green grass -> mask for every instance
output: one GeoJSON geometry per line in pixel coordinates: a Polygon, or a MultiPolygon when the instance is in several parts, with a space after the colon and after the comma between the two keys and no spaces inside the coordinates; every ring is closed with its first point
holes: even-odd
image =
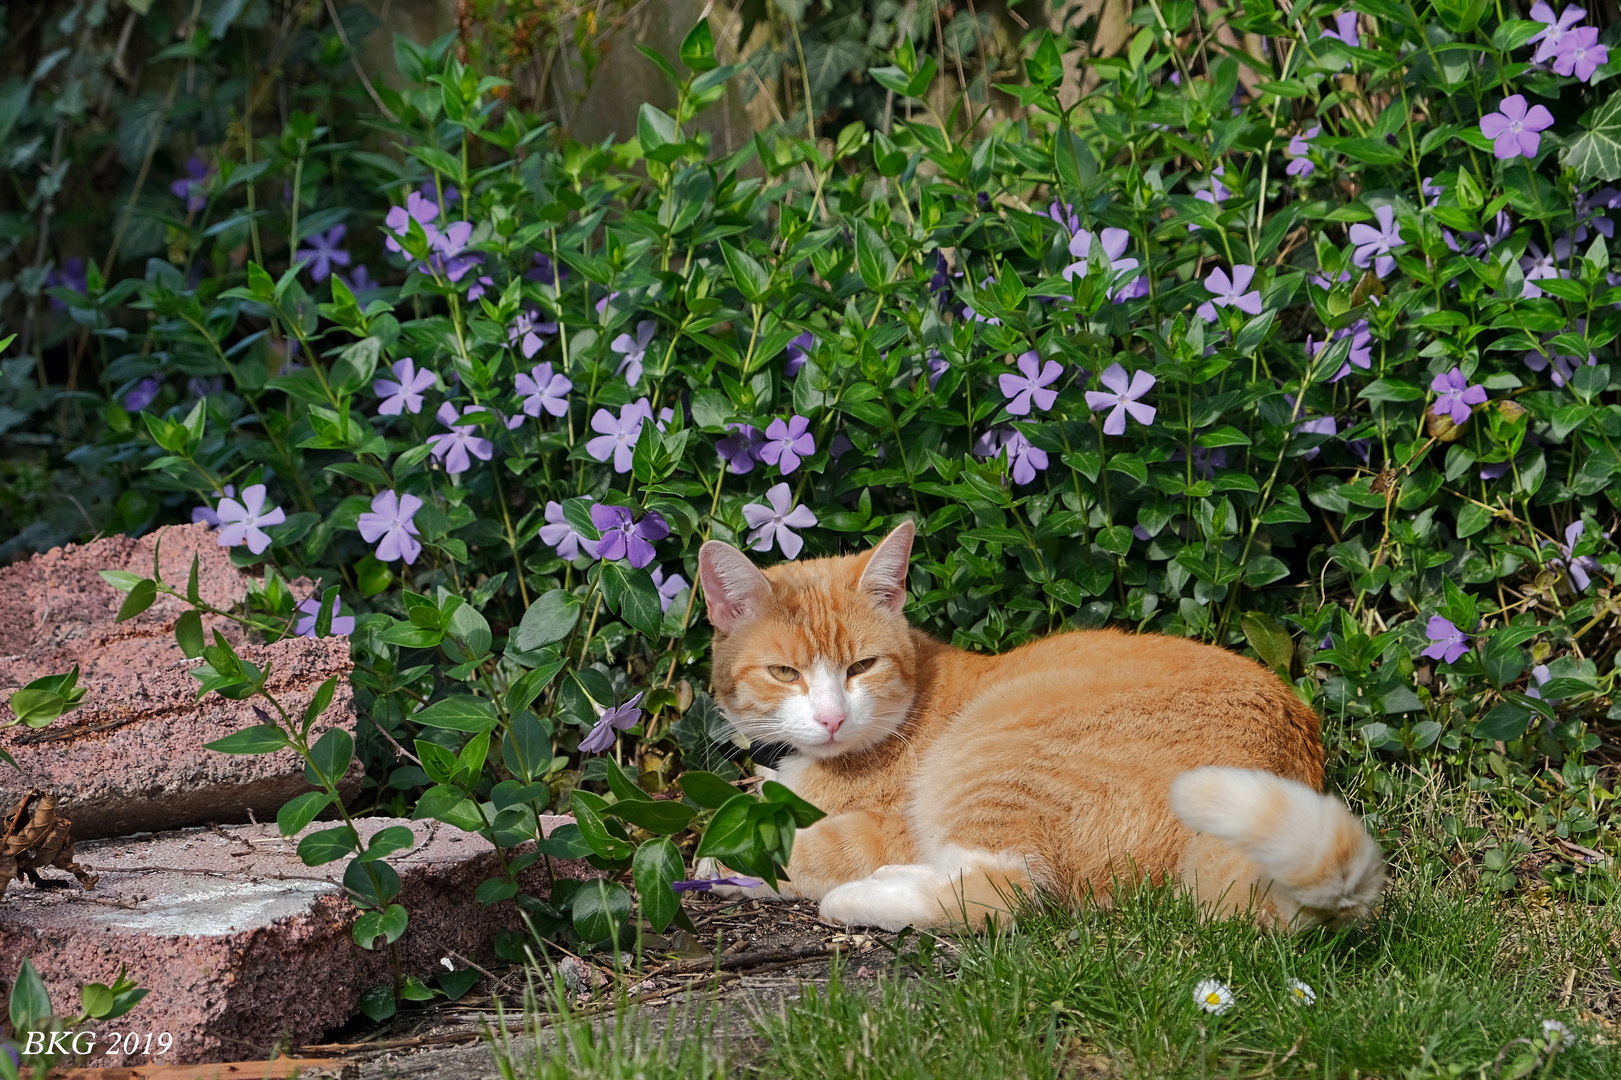
{"type": "Polygon", "coordinates": [[[1283,936],[1241,920],[1201,923],[1191,906],[1167,888],[1127,890],[1113,910],[1029,913],[1014,932],[959,940],[957,952],[910,936],[890,970],[875,983],[835,978],[761,1021],[749,1053],[741,1058],[699,1031],[677,1042],[654,1039],[634,1020],[605,1027],[577,1019],[564,1022],[563,1054],[541,1055],[511,1076],[659,1077],[737,1076],[965,1080],[1110,1075],[1132,1078],[1299,1077],[1621,1077],[1621,1047],[1605,1042],[1605,1029],[1580,1017],[1587,995],[1610,982],[1600,946],[1617,928],[1615,906],[1530,906],[1419,878],[1393,885],[1378,916],[1359,929],[1283,936]],[[1223,1016],[1201,1012],[1192,998],[1195,985],[1210,977],[1229,985],[1236,1001],[1223,1016]],[[1560,1019],[1578,1036],[1574,1046],[1550,1056],[1532,1045],[1543,1019],[1560,1019]],[[1287,992],[1291,978],[1314,988],[1317,1003],[1302,1007],[1287,992]]]}

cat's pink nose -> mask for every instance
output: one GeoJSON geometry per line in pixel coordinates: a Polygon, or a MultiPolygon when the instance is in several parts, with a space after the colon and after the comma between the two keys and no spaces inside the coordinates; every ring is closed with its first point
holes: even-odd
{"type": "Polygon", "coordinates": [[[831,735],[835,734],[846,718],[846,714],[842,711],[817,714],[815,718],[817,723],[824,727],[831,735]]]}

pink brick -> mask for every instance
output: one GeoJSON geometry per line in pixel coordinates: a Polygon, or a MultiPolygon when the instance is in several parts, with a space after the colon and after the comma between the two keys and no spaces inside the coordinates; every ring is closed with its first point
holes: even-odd
{"type": "MultiPolygon", "coordinates": [[[[340,893],[344,861],[309,869],[295,855],[296,839],[282,839],[272,826],[241,826],[221,830],[191,829],[153,837],[104,840],[80,846],[79,859],[102,874],[94,893],[15,886],[6,894],[0,926],[0,972],[11,978],[24,958],[33,959],[60,1014],[76,1010],[81,982],[114,980],[122,963],[149,994],[132,1012],[100,1031],[104,1045],[107,1032],[170,1032],[175,1048],[160,1064],[263,1059],[284,1031],[296,1044],[316,1042],[355,1013],[362,992],[390,980],[387,950],[361,950],[350,934],[357,911],[340,893]]],[[[422,845],[408,856],[391,860],[404,882],[399,901],[410,911],[410,926],[399,944],[404,971],[428,981],[452,949],[489,967],[494,932],[521,925],[512,902],[483,907],[472,899],[477,885],[497,872],[491,844],[448,826],[371,817],[356,822],[365,838],[390,825],[409,824],[422,845]]],[[[597,876],[587,863],[553,862],[557,877],[597,876]]],[[[537,866],[523,879],[528,892],[548,896],[546,872],[537,866]]],[[[92,1065],[121,1065],[142,1059],[97,1055],[92,1065]]]]}
{"type": "MultiPolygon", "coordinates": [[[[202,745],[256,722],[251,701],[231,702],[214,694],[199,703],[193,667],[172,636],[176,621],[189,605],[162,596],[145,613],[120,625],[114,619],[125,596],[99,577],[104,568],[152,575],[154,548],[160,538],[163,579],[184,592],[194,552],[200,557],[200,599],[225,611],[247,595],[248,576],[235,568],[206,525],[167,528],[144,538],[117,537],[56,549],[0,570],[0,719],[11,719],[7,692],[41,675],[67,671],[77,662],[86,694],[82,707],[36,732],[17,726],[0,735],[0,742],[18,761],[22,772],[0,767],[0,809],[10,805],[34,785],[56,793],[78,840],[201,823],[272,818],[282,802],[309,789],[302,776],[302,762],[291,752],[242,758],[205,751],[202,745]]],[[[353,730],[354,709],[347,638],[290,639],[266,646],[245,645],[241,627],[221,617],[204,617],[205,632],[219,628],[247,660],[272,669],[269,688],[290,712],[300,715],[321,681],[337,675],[339,687],[316,732],[338,724],[353,730]]],[[[359,763],[351,779],[358,788],[359,763]]]]}

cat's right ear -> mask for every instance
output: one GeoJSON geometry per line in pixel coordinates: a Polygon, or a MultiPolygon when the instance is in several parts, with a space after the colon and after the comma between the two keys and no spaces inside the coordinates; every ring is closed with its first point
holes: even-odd
{"type": "Polygon", "coordinates": [[[744,553],[723,542],[711,540],[702,545],[699,556],[699,574],[711,624],[722,633],[729,634],[742,622],[761,613],[771,599],[771,583],[744,553]]]}

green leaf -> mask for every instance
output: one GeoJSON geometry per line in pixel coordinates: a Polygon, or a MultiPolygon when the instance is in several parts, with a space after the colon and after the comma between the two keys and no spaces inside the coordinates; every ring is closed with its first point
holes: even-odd
{"type": "Polygon", "coordinates": [[[341,395],[351,394],[371,383],[382,351],[383,343],[378,337],[368,337],[344,349],[332,366],[329,378],[334,390],[341,395]]]}
{"type": "Polygon", "coordinates": [[[632,568],[625,560],[601,563],[601,580],[604,598],[611,609],[630,625],[649,637],[656,637],[662,627],[663,613],[661,600],[648,570],[632,568]]]}
{"type": "Polygon", "coordinates": [[[347,824],[307,835],[299,844],[297,852],[301,860],[308,866],[324,865],[346,856],[355,850],[355,834],[351,827],[347,824]]]}
{"type": "Polygon", "coordinates": [[[593,852],[600,857],[612,861],[618,861],[630,858],[634,853],[634,846],[610,833],[596,810],[582,798],[582,792],[577,790],[572,793],[572,807],[580,833],[593,852]]]}
{"type": "Polygon", "coordinates": [[[133,586],[117,613],[116,621],[120,623],[139,615],[151,607],[156,597],[156,583],[150,579],[143,579],[133,586]]]}
{"type": "Polygon", "coordinates": [[[99,1019],[112,1011],[115,998],[112,990],[104,984],[93,982],[83,985],[81,992],[82,1011],[87,1017],[99,1019]]]}
{"type": "Polygon", "coordinates": [[[264,724],[242,729],[214,742],[205,744],[205,748],[222,753],[243,755],[269,753],[285,749],[289,744],[287,737],[280,728],[273,724],[264,724]]]}
{"type": "Polygon", "coordinates": [[[24,959],[11,989],[9,1009],[9,1016],[14,1030],[18,1032],[41,1029],[53,1015],[50,999],[43,982],[30,960],[24,959]]]}
{"type": "Polygon", "coordinates": [[[684,864],[678,850],[671,841],[662,838],[645,842],[636,852],[632,865],[632,878],[640,902],[643,916],[657,933],[662,933],[674,919],[681,903],[670,885],[684,876],[684,864]]]}
{"type": "Polygon", "coordinates": [[[366,862],[378,860],[398,851],[411,848],[416,842],[415,835],[410,827],[401,825],[386,827],[374,835],[369,842],[364,853],[359,856],[359,861],[366,862]]]}
{"type": "Polygon", "coordinates": [[[731,273],[734,283],[750,303],[759,303],[764,300],[769,289],[770,275],[764,266],[745,252],[721,241],[719,245],[725,261],[731,273]]]}
{"type": "Polygon", "coordinates": [[[332,728],[322,735],[310,751],[310,764],[322,780],[332,786],[336,786],[348,770],[353,754],[353,737],[343,728],[332,728]]]}
{"type": "Polygon", "coordinates": [[[359,1003],[360,1010],[371,1020],[379,1023],[392,1017],[397,1012],[397,1004],[391,984],[385,984],[368,989],[361,997],[359,1003]]]}
{"type": "Polygon", "coordinates": [[[605,760],[607,771],[607,778],[610,789],[619,801],[629,801],[649,802],[653,801],[650,795],[643,790],[616,762],[610,758],[605,760]]]}
{"type": "Polygon", "coordinates": [[[66,711],[67,703],[61,694],[52,691],[24,688],[12,693],[9,700],[10,707],[19,721],[32,728],[44,727],[66,711]]]}
{"type": "Polygon", "coordinates": [[[678,781],[682,790],[686,796],[703,809],[714,809],[720,807],[739,794],[738,789],[711,772],[693,770],[682,773],[678,781]]]}
{"type": "Polygon", "coordinates": [[[189,609],[181,614],[176,624],[175,635],[183,654],[190,659],[201,658],[206,642],[206,638],[202,626],[200,613],[195,609],[189,609]]]}
{"type": "Polygon", "coordinates": [[[1241,624],[1246,639],[1263,661],[1283,678],[1288,681],[1294,652],[1292,639],[1287,629],[1270,615],[1259,611],[1251,611],[1244,615],[1241,624]]]}
{"type": "Polygon", "coordinates": [[[653,833],[667,835],[682,832],[697,813],[694,809],[682,802],[665,800],[660,801],[622,800],[607,807],[604,814],[621,819],[653,833]]]}
{"type": "Polygon", "coordinates": [[[716,67],[714,40],[708,18],[699,21],[687,34],[680,47],[680,58],[687,67],[696,72],[708,71],[716,67]]]}
{"type": "Polygon", "coordinates": [[[594,944],[615,936],[630,914],[632,903],[628,891],[621,885],[597,878],[582,883],[574,895],[572,910],[573,924],[582,941],[594,944]]]}
{"type": "Polygon", "coordinates": [[[497,713],[492,703],[487,699],[461,695],[440,700],[409,716],[410,720],[419,724],[445,729],[480,734],[492,731],[498,723],[497,713]]]}
{"type": "Polygon", "coordinates": [[[1061,182],[1068,188],[1076,192],[1086,190],[1096,178],[1097,168],[1096,160],[1088,144],[1065,125],[1058,128],[1054,141],[1055,166],[1061,182]]]}
{"type": "Polygon", "coordinates": [[[696,851],[695,858],[718,857],[745,853],[753,850],[754,827],[748,812],[756,802],[750,795],[740,793],[729,800],[718,810],[708,825],[696,851]]]}
{"type": "Polygon", "coordinates": [[[304,713],[301,730],[306,733],[310,730],[314,723],[325,711],[334,696],[337,680],[337,676],[332,676],[323,682],[312,697],[304,713]]]}
{"type": "Polygon", "coordinates": [[[1585,130],[1567,143],[1560,156],[1561,164],[1575,169],[1580,179],[1610,181],[1621,178],[1621,91],[1612,91],[1609,97],[1594,112],[1585,130]]]}
{"type": "Polygon", "coordinates": [[[1509,702],[1503,702],[1488,712],[1479,722],[1472,733],[1475,738],[1490,741],[1506,741],[1518,738],[1524,734],[1531,714],[1528,710],[1509,702]]]}
{"type": "Polygon", "coordinates": [[[144,579],[139,575],[128,571],[108,570],[103,570],[98,572],[101,577],[119,591],[127,593],[144,579]]]}
{"type": "Polygon", "coordinates": [[[464,996],[484,976],[477,968],[468,968],[460,971],[440,971],[436,976],[436,981],[441,991],[448,1000],[455,1001],[464,996]]]}
{"type": "Polygon", "coordinates": [[[519,625],[513,632],[511,638],[512,647],[524,652],[536,650],[563,640],[573,629],[578,621],[582,602],[579,597],[564,589],[554,589],[537,598],[525,611],[519,625]]]}
{"type": "Polygon", "coordinates": [[[864,220],[858,219],[855,224],[855,242],[859,275],[870,290],[878,291],[895,282],[897,262],[894,255],[880,234],[864,220]]]}
{"type": "Polygon", "coordinates": [[[761,796],[767,802],[780,804],[788,807],[797,826],[803,828],[814,824],[826,816],[825,813],[777,781],[768,781],[762,785],[761,796]]]}
{"type": "Polygon", "coordinates": [[[315,791],[298,796],[284,804],[277,813],[277,823],[280,834],[285,837],[293,836],[302,830],[331,804],[333,797],[329,792],[315,791]]]}

